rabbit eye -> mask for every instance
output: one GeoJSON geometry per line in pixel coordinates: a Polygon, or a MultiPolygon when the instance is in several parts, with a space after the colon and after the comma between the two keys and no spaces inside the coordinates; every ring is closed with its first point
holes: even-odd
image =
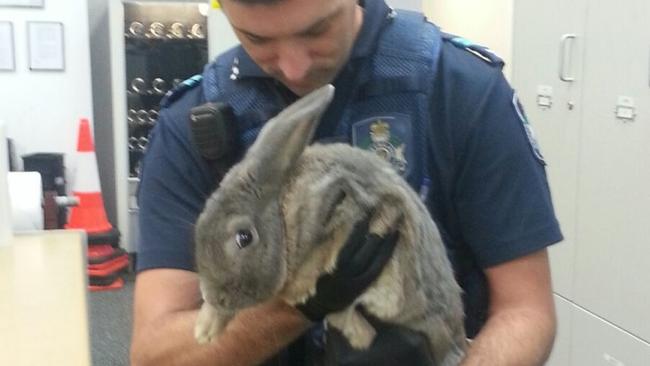
{"type": "Polygon", "coordinates": [[[238,248],[241,249],[245,248],[253,242],[253,234],[248,230],[241,230],[236,233],[236,235],[235,240],[238,248]]]}

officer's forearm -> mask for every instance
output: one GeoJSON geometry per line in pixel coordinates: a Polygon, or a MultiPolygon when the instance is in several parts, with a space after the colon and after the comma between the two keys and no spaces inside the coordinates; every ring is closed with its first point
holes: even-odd
{"type": "Polygon", "coordinates": [[[530,366],[543,365],[551,350],[555,334],[555,318],[550,314],[529,309],[509,309],[492,316],[470,346],[467,356],[461,365],[466,366],[480,365],[485,366],[530,366]]]}
{"type": "Polygon", "coordinates": [[[223,333],[214,341],[205,345],[199,345],[194,338],[193,331],[198,311],[185,311],[166,316],[134,336],[131,353],[131,365],[138,366],[190,365],[195,366],[207,365],[216,366],[240,366],[257,365],[271,357],[298,337],[308,327],[308,322],[297,310],[281,301],[275,300],[244,311],[234,318],[223,333]]]}

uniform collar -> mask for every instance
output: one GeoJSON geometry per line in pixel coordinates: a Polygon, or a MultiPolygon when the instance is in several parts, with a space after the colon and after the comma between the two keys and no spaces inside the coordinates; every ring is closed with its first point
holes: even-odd
{"type": "Polygon", "coordinates": [[[370,55],[377,45],[376,41],[383,26],[390,17],[393,12],[392,8],[387,5],[384,0],[361,0],[360,4],[364,9],[364,15],[363,24],[358,37],[353,48],[351,58],[353,59],[366,57],[370,55]]]}
{"type": "Polygon", "coordinates": [[[236,50],[234,58],[232,62],[232,70],[234,74],[237,67],[238,69],[238,75],[234,75],[241,78],[256,77],[269,77],[250,57],[241,45],[236,50]]]}
{"type": "MultiPolygon", "coordinates": [[[[364,9],[364,15],[363,24],[352,50],[351,59],[368,57],[376,46],[376,41],[382,27],[386,21],[392,15],[392,9],[386,4],[384,0],[360,0],[360,3],[364,9]]],[[[231,65],[232,76],[238,78],[258,77],[259,78],[270,78],[251,58],[240,44],[236,49],[231,65]]]]}

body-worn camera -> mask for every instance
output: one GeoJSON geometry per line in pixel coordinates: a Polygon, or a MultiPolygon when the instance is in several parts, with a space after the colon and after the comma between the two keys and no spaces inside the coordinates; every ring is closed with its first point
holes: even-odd
{"type": "Polygon", "coordinates": [[[191,109],[190,116],[190,124],[193,140],[202,157],[208,161],[217,177],[221,177],[234,164],[240,151],[240,145],[236,127],[234,114],[231,107],[226,104],[209,102],[191,109]]]}

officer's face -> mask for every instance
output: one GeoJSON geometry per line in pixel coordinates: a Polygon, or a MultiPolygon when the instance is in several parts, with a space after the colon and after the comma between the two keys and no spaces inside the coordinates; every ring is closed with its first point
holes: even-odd
{"type": "Polygon", "coordinates": [[[257,64],[267,73],[280,81],[300,97],[325,84],[332,82],[349,57],[353,45],[362,23],[363,11],[357,4],[357,0],[281,0],[270,5],[241,3],[234,0],[221,0],[223,8],[243,47],[257,64]]]}

